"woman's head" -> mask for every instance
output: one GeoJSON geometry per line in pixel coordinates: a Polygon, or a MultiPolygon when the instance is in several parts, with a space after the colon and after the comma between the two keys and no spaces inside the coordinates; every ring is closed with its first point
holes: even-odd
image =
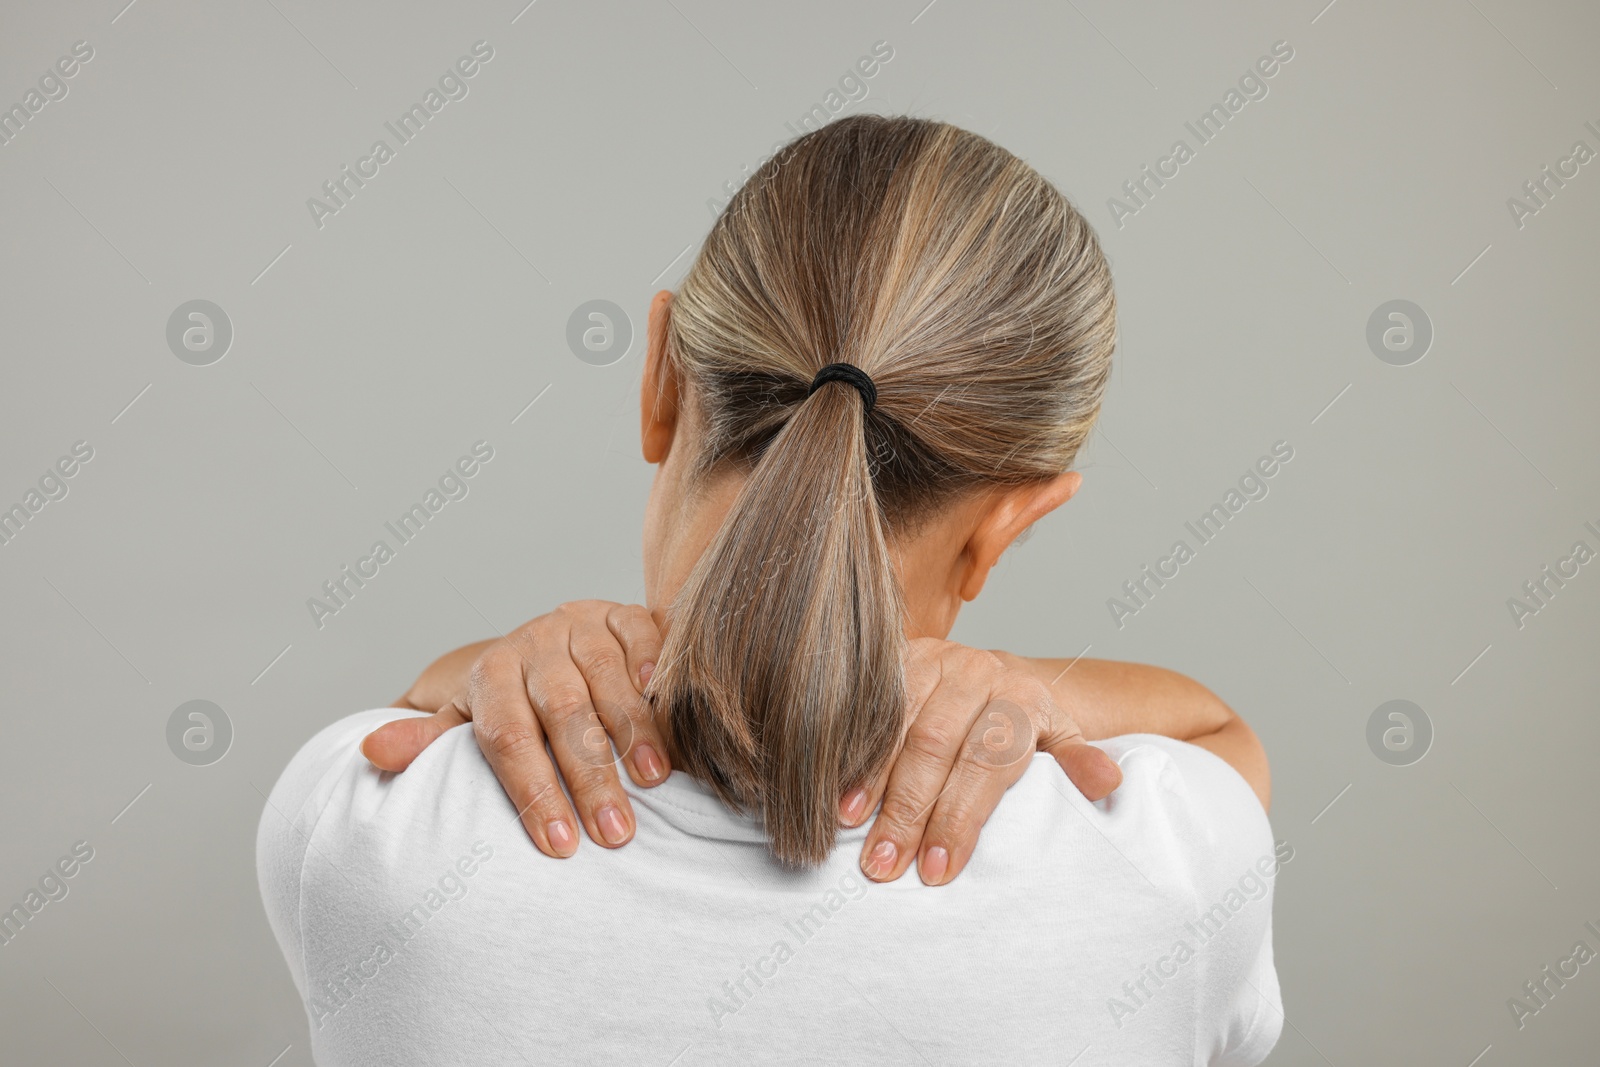
{"type": "Polygon", "coordinates": [[[1111,278],[1092,228],[1052,185],[1018,158],[975,134],[929,120],[858,116],[834,122],[787,145],[750,178],[718,219],[674,299],[657,298],[644,391],[645,457],[661,464],[647,522],[646,572],[653,597],[672,596],[666,641],[651,687],[676,749],[674,765],[708,782],[725,801],[763,817],[775,856],[797,865],[820,861],[834,841],[839,797],[886,766],[903,732],[905,701],[901,656],[906,632],[945,635],[960,602],[975,596],[1000,552],[1029,524],[1072,494],[1078,478],[1067,471],[1098,413],[1116,332],[1111,278]],[[868,374],[877,389],[873,406],[848,380],[811,387],[819,368],[849,363],[868,374]]]}

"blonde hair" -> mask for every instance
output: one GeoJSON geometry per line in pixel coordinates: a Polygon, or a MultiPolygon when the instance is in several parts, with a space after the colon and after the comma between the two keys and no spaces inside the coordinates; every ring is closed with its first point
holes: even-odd
{"type": "Polygon", "coordinates": [[[798,867],[822,862],[833,845],[843,793],[876,777],[895,752],[905,720],[903,606],[889,547],[963,491],[1049,479],[1068,469],[1097,417],[1116,337],[1111,275],[1091,226],[1046,179],[1012,154],[974,133],[930,120],[862,115],[840,119],[785,146],[748,180],[715,223],[672,305],[666,353],[705,429],[693,467],[696,480],[737,469],[748,476],[728,517],[675,599],[651,692],[674,741],[676,766],[705,781],[730,806],[760,814],[775,858],[798,867]],[[874,407],[845,380],[810,389],[817,370],[832,362],[848,362],[869,374],[878,391],[874,407]]]}

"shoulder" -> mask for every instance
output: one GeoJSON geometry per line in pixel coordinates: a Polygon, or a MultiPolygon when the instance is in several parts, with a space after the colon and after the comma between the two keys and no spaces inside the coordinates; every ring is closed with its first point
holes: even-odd
{"type": "Polygon", "coordinates": [[[1197,993],[1200,1016],[1207,1022],[1195,1033],[1206,1062],[1235,1065],[1260,1063],[1278,1040],[1283,1016],[1272,946],[1272,906],[1278,873],[1296,855],[1292,843],[1275,840],[1268,818],[1250,784],[1220,757],[1193,744],[1150,735],[1127,735],[1097,743],[1123,767],[1125,781],[1105,804],[1112,819],[1119,809],[1127,821],[1117,842],[1159,872],[1164,859],[1171,862],[1170,885],[1186,881],[1182,893],[1187,914],[1180,938],[1194,949],[1197,973],[1204,976],[1197,993]],[[1143,840],[1128,845],[1129,836],[1143,840]]]}
{"type": "MultiPolygon", "coordinates": [[[[1078,793],[1052,758],[1040,753],[1000,808],[1008,814],[1011,850],[1029,857],[1041,852],[1059,857],[1049,876],[1072,899],[1092,895],[1110,956],[1125,956],[1127,968],[1137,979],[1143,964],[1174,969],[1186,985],[1196,1020],[1197,1062],[1234,1065],[1258,1064],[1275,1044],[1283,1021],[1271,939],[1272,904],[1278,871],[1295,857],[1289,842],[1275,842],[1267,815],[1249,784],[1225,761],[1201,747],[1164,737],[1139,734],[1094,741],[1120,765],[1124,778],[1116,792],[1093,804],[1078,793]]],[[[1121,1014],[1144,1013],[1143,1000],[1117,1000],[1121,1014]]],[[[1170,988],[1155,1003],[1173,1004],[1170,988]]]]}
{"type": "Polygon", "coordinates": [[[1070,782],[1052,756],[1038,753],[984,830],[984,837],[995,837],[997,850],[1026,858],[1037,851],[1037,841],[1053,841],[1050,851],[1105,858],[1107,877],[1121,878],[1137,897],[1163,900],[1167,907],[1188,910],[1203,909],[1252,871],[1277,868],[1279,851],[1292,855],[1289,845],[1276,846],[1267,816],[1250,785],[1222,759],[1198,746],[1155,735],[1134,734],[1093,742],[1116,761],[1124,774],[1121,785],[1103,801],[1089,802],[1070,782]]]}
{"type": "Polygon", "coordinates": [[[402,718],[421,717],[427,713],[392,707],[358,712],[333,722],[316,733],[296,752],[280,775],[269,796],[257,838],[269,833],[275,825],[296,824],[324,799],[339,776],[364,768],[378,775],[360,752],[359,745],[366,735],[384,723],[402,718]]]}
{"type": "Polygon", "coordinates": [[[1056,806],[1065,803],[1094,819],[1099,829],[1147,835],[1153,827],[1164,826],[1215,856],[1220,852],[1272,851],[1272,833],[1268,817],[1254,791],[1241,775],[1218,756],[1198,746],[1159,735],[1128,734],[1092,742],[1115,760],[1124,774],[1120,787],[1103,801],[1091,803],[1075,790],[1052,756],[1038,753],[1019,786],[1039,797],[1056,796],[1056,806]]]}
{"type": "Polygon", "coordinates": [[[403,775],[378,770],[361,753],[360,744],[367,734],[388,721],[425,716],[425,712],[396,708],[382,708],[356,713],[330,724],[307,741],[289,761],[267,799],[258,828],[258,866],[264,871],[272,861],[304,859],[309,848],[328,856],[364,845],[382,848],[385,838],[407,837],[404,831],[442,831],[511,808],[478,746],[470,725],[459,726],[440,735],[414,760],[403,775]]]}
{"type": "Polygon", "coordinates": [[[1115,760],[1123,770],[1124,783],[1112,797],[1123,803],[1162,804],[1170,814],[1204,830],[1208,839],[1214,841],[1220,836],[1270,843],[1271,831],[1267,815],[1252,787],[1231,765],[1210,751],[1187,742],[1150,734],[1130,734],[1093,742],[1115,760]]]}
{"type": "Polygon", "coordinates": [[[303,979],[298,965],[304,956],[300,920],[304,868],[323,818],[337,796],[349,797],[352,784],[363,777],[386,778],[367,763],[358,746],[363,738],[386,721],[424,714],[397,708],[367,710],[338,720],[319,731],[293,755],[267,797],[257,829],[256,854],[258,883],[269,922],[295,973],[297,984],[303,979]]]}

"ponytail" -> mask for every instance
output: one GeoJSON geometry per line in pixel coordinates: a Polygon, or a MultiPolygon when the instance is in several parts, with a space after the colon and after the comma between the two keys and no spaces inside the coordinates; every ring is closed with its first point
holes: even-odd
{"type": "Polygon", "coordinates": [[[673,735],[676,766],[709,784],[726,804],[760,815],[776,858],[797,867],[821,863],[833,845],[841,796],[851,787],[866,784],[886,765],[898,741],[905,702],[901,598],[871,477],[864,424],[867,397],[843,377],[822,382],[797,408],[757,461],[726,520],[675,600],[652,690],[673,735]]]}

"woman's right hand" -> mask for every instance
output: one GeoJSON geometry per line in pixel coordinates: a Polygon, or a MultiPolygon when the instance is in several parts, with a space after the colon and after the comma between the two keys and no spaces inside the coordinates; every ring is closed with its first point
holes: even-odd
{"type": "Polygon", "coordinates": [[[957,876],[969,860],[981,830],[1007,790],[1025,773],[1037,751],[1052,755],[1073,785],[1090,801],[1102,800],[1121,784],[1121,768],[1104,751],[1088,744],[1081,730],[1040,679],[1019,666],[1021,661],[1004,653],[988,652],[933,637],[911,640],[905,660],[909,711],[901,748],[877,782],[846,797],[842,809],[847,825],[857,825],[882,797],[882,807],[864,843],[860,861],[864,873],[878,882],[898,879],[915,859],[921,879],[931,885],[944,884],[957,876]]]}
{"type": "Polygon", "coordinates": [[[398,705],[435,712],[431,717],[401,719],[379,728],[364,740],[361,751],[379,769],[400,772],[444,731],[470,721],[483,752],[537,847],[548,855],[566,858],[578,848],[573,810],[560,784],[565,780],[583,827],[594,841],[612,848],[628,842],[636,826],[631,805],[617,775],[613,743],[635,784],[646,788],[668,776],[667,749],[642,694],[662,645],[659,630],[645,607],[592,600],[568,603],[519,627],[504,638],[456,651],[429,668],[398,705]]]}

